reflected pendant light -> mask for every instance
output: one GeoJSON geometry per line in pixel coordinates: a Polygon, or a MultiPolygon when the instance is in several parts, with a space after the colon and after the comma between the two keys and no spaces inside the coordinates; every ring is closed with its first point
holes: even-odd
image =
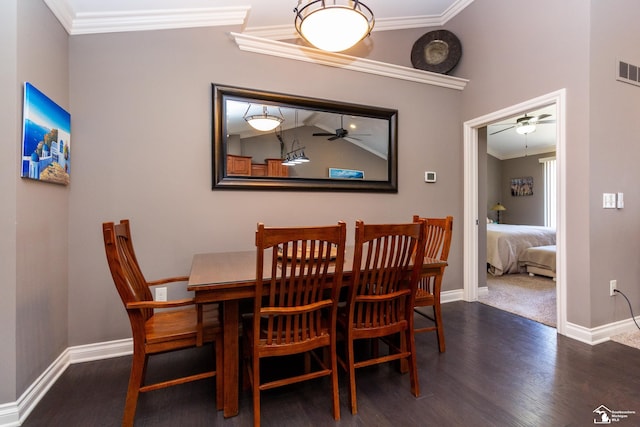
{"type": "Polygon", "coordinates": [[[255,129],[261,131],[270,131],[274,129],[284,121],[282,114],[278,108],[279,115],[269,114],[267,105],[262,105],[262,113],[258,114],[248,115],[249,111],[252,108],[250,103],[243,117],[245,121],[255,129]]]}
{"type": "Polygon", "coordinates": [[[295,8],[295,27],[298,33],[311,44],[319,49],[331,52],[338,52],[348,49],[369,35],[373,28],[375,20],[371,9],[358,0],[334,0],[330,3],[324,0],[315,0],[309,2],[301,8],[295,8]]]}

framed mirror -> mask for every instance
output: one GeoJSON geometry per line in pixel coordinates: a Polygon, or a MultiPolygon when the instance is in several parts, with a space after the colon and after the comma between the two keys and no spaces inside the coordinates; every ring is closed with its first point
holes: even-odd
{"type": "Polygon", "coordinates": [[[397,110],[359,105],[213,84],[213,189],[288,190],[397,192],[397,110]]]}

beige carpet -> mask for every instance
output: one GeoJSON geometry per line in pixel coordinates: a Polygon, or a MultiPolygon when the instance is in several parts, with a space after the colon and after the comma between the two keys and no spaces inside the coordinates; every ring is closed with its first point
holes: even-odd
{"type": "Polygon", "coordinates": [[[499,276],[487,275],[488,293],[479,297],[479,302],[522,316],[553,327],[557,326],[556,301],[556,289],[555,282],[549,278],[538,276],[531,277],[526,274],[510,274],[499,276]]]}
{"type": "Polygon", "coordinates": [[[634,331],[625,333],[617,335],[611,337],[611,340],[640,350],[640,330],[636,330],[634,331]]]}

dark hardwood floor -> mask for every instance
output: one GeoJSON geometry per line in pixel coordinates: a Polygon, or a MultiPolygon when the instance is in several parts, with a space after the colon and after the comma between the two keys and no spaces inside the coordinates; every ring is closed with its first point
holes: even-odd
{"type": "MultiPolygon", "coordinates": [[[[262,392],[262,421],[264,426],[585,426],[594,424],[594,410],[602,404],[614,411],[636,411],[616,424],[620,426],[640,426],[640,351],[614,342],[592,346],[558,335],[554,328],[478,303],[453,302],[443,305],[447,352],[439,355],[434,333],[425,333],[416,335],[421,394],[417,399],[410,394],[408,375],[400,375],[390,364],[360,369],[357,373],[359,414],[353,416],[348,410],[345,375],[341,373],[341,421],[335,422],[331,416],[330,385],[327,378],[262,392]]],[[[130,366],[130,356],[70,365],[24,422],[22,426],[120,426],[130,366]]],[[[136,426],[249,426],[252,422],[251,392],[241,392],[240,415],[224,420],[221,411],[215,411],[215,387],[213,378],[144,394],[140,397],[136,419],[136,426]]],[[[149,366],[149,374],[168,372],[183,366],[210,362],[210,348],[204,348],[179,357],[166,357],[149,366]]]]}

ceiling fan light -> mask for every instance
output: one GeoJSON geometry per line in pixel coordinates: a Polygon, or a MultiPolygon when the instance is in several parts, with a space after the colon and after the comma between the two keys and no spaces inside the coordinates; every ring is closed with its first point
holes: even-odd
{"type": "Polygon", "coordinates": [[[299,34],[310,43],[319,49],[331,52],[338,52],[348,49],[369,35],[374,25],[374,17],[372,11],[365,5],[358,1],[345,1],[346,5],[340,5],[336,4],[326,5],[324,0],[314,0],[299,9],[295,7],[295,27],[299,34]]]}
{"type": "Polygon", "coordinates": [[[516,127],[516,131],[518,134],[525,135],[534,132],[536,129],[536,125],[528,122],[519,122],[516,127]]]}

